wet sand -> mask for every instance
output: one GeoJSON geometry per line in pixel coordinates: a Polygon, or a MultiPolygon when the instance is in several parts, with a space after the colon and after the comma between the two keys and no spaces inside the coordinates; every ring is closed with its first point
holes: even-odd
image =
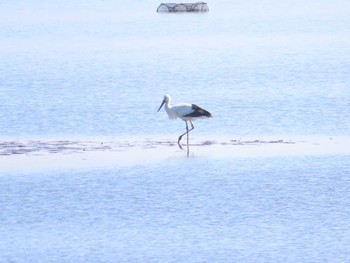
{"type": "MultiPolygon", "coordinates": [[[[0,140],[0,171],[14,171],[34,169],[53,169],[107,167],[131,165],[153,162],[176,158],[186,158],[186,151],[179,149],[176,141],[171,139],[103,137],[77,138],[72,139],[64,138],[37,138],[33,139],[17,138],[11,138],[0,140]]],[[[209,140],[201,138],[193,138],[190,142],[190,158],[206,157],[211,158],[234,158],[243,157],[247,158],[258,157],[317,155],[350,155],[350,137],[327,137],[271,138],[263,137],[231,139],[233,138],[220,138],[209,140]]],[[[187,149],[184,143],[182,148],[187,149]]]]}

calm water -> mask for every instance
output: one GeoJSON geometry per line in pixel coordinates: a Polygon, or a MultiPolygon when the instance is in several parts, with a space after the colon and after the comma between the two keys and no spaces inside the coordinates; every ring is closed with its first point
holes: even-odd
{"type": "Polygon", "coordinates": [[[0,248],[1,262],[290,262],[348,262],[350,255],[350,200],[349,157],[307,157],[285,158],[214,159],[179,159],[161,163],[108,170],[68,171],[39,173],[7,174],[0,177],[1,196],[0,231],[0,248]]]}
{"type": "MultiPolygon", "coordinates": [[[[38,138],[93,136],[123,136],[175,138],[185,129],[182,121],[169,121],[164,111],[156,112],[164,94],[171,94],[174,102],[193,102],[210,111],[215,118],[197,123],[193,136],[212,137],[272,136],[278,139],[290,136],[349,136],[350,129],[350,2],[345,0],[325,1],[222,1],[208,2],[210,12],[203,14],[156,14],[157,2],[146,0],[137,2],[117,1],[0,1],[0,138],[34,137],[38,138]]],[[[0,175],[0,262],[272,262],[346,262],[350,260],[349,155],[331,155],[283,157],[202,157],[185,159],[175,152],[173,158],[123,167],[94,169],[90,168],[19,172],[5,172],[0,175]]]]}
{"type": "Polygon", "coordinates": [[[97,1],[93,3],[62,1],[17,1],[13,3],[1,2],[0,57],[1,61],[0,104],[0,135],[7,136],[38,135],[140,135],[173,133],[177,134],[185,128],[183,123],[168,121],[165,113],[155,113],[164,94],[169,92],[173,97],[173,103],[190,102],[198,104],[212,112],[214,119],[200,124],[196,134],[263,135],[348,135],[350,131],[350,80],[349,76],[350,40],[350,4],[346,1],[310,1],[298,4],[293,1],[260,1],[245,3],[234,1],[218,1],[209,4],[211,11],[205,14],[160,15],[154,12],[158,2],[148,1],[128,4],[121,1],[97,1]]]}

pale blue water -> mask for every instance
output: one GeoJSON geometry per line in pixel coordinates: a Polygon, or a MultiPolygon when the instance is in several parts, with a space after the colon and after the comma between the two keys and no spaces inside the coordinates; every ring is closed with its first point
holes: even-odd
{"type": "Polygon", "coordinates": [[[212,112],[215,118],[201,125],[198,134],[261,135],[348,135],[350,131],[350,91],[349,87],[350,29],[349,2],[335,1],[296,3],[292,1],[261,1],[246,3],[223,1],[208,4],[212,11],[202,14],[159,15],[154,11],[159,3],[152,1],[128,4],[121,1],[108,1],[91,3],[62,1],[49,1],[43,4],[38,1],[28,1],[21,3],[2,3],[0,7],[1,17],[0,69],[1,73],[0,92],[0,120],[2,124],[0,134],[8,136],[25,135],[63,135],[80,134],[91,135],[150,134],[179,133],[185,128],[183,123],[168,121],[164,113],[155,113],[165,93],[172,94],[174,103],[186,102],[198,104],[212,112]]]}
{"type": "MultiPolygon", "coordinates": [[[[169,121],[164,112],[156,112],[164,94],[172,95],[174,103],[183,102],[195,103],[210,111],[215,118],[199,122],[193,136],[217,137],[264,136],[349,136],[350,130],[350,2],[344,0],[326,1],[208,1],[210,12],[203,14],[156,14],[158,2],[148,0],[129,3],[125,1],[0,1],[0,137],[20,137],[121,136],[130,135],[144,138],[155,134],[159,138],[176,138],[185,129],[182,121],[169,121]]],[[[0,262],[348,262],[350,255],[349,156],[333,155],[265,158],[180,158],[113,169],[82,169],[39,172],[8,172],[0,174],[0,262]]]]}
{"type": "Polygon", "coordinates": [[[338,157],[309,157],[287,158],[256,158],[225,160],[212,158],[208,159],[181,159],[153,165],[140,165],[128,168],[83,171],[68,171],[41,173],[8,174],[0,176],[1,197],[0,230],[1,234],[0,245],[1,262],[347,262],[350,256],[350,198],[348,189],[350,185],[348,158],[338,157]]]}

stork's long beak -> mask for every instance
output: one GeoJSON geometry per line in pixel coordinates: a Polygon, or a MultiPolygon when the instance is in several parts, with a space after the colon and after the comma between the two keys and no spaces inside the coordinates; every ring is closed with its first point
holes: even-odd
{"type": "Polygon", "coordinates": [[[165,100],[163,100],[157,112],[159,112],[159,111],[165,103],[165,100]]]}

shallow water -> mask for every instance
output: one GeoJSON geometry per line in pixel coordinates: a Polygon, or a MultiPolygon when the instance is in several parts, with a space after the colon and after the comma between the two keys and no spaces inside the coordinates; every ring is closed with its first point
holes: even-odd
{"type": "Polygon", "coordinates": [[[172,94],[174,103],[186,102],[195,103],[210,111],[215,118],[205,122],[198,122],[196,133],[239,136],[252,135],[348,135],[350,131],[350,94],[349,85],[350,29],[349,2],[341,0],[303,3],[268,1],[240,3],[225,0],[208,4],[212,11],[204,14],[159,14],[155,12],[157,3],[146,1],[127,4],[120,1],[106,1],[102,4],[51,0],[46,5],[34,0],[27,2],[1,3],[1,45],[0,120],[2,124],[0,135],[5,136],[43,135],[47,136],[84,135],[94,136],[109,135],[181,134],[185,127],[180,121],[169,122],[164,112],[155,113],[165,93],[172,94]]]}
{"type": "Polygon", "coordinates": [[[298,262],[345,262],[349,260],[349,179],[350,89],[349,67],[350,47],[350,2],[344,0],[295,2],[270,0],[243,2],[220,0],[208,4],[210,11],[204,14],[156,14],[157,3],[147,0],[135,2],[111,1],[96,2],[56,0],[0,2],[0,190],[0,262],[298,262]],[[215,118],[197,122],[190,138],[190,158],[178,148],[176,139],[185,129],[184,122],[168,120],[165,112],[156,112],[164,94],[171,94],[175,103],[183,102],[196,103],[211,112],[215,118]]]}
{"type": "Polygon", "coordinates": [[[349,206],[349,171],[348,158],[336,156],[305,157],[269,157],[218,159],[212,158],[172,159],[165,162],[110,169],[75,170],[37,173],[8,173],[0,177],[1,193],[1,241],[0,252],[3,262],[53,261],[78,262],[223,262],[344,262],[350,257],[349,206]]]}

